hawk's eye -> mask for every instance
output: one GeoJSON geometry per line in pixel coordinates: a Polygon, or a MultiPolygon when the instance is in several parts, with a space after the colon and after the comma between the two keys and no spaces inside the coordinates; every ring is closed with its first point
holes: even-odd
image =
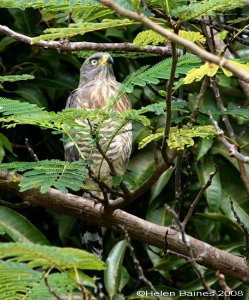
{"type": "Polygon", "coordinates": [[[91,65],[95,66],[96,64],[97,66],[98,61],[96,59],[92,59],[91,61],[91,65]]]}

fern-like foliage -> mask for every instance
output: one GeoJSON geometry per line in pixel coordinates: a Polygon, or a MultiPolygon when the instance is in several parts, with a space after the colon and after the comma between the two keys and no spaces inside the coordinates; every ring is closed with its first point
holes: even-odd
{"type": "MultiPolygon", "coordinates": [[[[170,131],[170,135],[167,141],[167,143],[170,149],[184,150],[185,147],[189,147],[194,145],[194,139],[192,139],[197,137],[202,138],[211,138],[215,136],[216,134],[215,130],[212,125],[207,125],[205,126],[196,126],[194,127],[184,126],[181,128],[176,127],[172,127],[170,131]]],[[[139,144],[139,149],[140,149],[144,148],[147,144],[155,140],[159,140],[163,138],[164,133],[164,129],[159,129],[156,133],[152,134],[149,135],[142,139],[139,144]]]]}
{"type": "Polygon", "coordinates": [[[54,40],[60,38],[71,37],[77,35],[83,35],[86,33],[94,31],[101,30],[109,28],[114,28],[137,24],[137,22],[132,21],[128,19],[106,19],[101,22],[97,23],[87,22],[84,23],[70,24],[70,26],[65,28],[50,28],[45,30],[44,32],[45,34],[36,37],[32,39],[32,44],[36,43],[42,40],[46,40],[49,41],[54,40]]]}
{"type": "Polygon", "coordinates": [[[189,84],[193,82],[194,81],[199,81],[205,76],[213,77],[218,72],[219,68],[219,66],[212,63],[212,64],[207,62],[205,64],[198,68],[191,69],[183,80],[184,85],[185,84],[189,84]]]}
{"type": "MultiPolygon", "coordinates": [[[[77,285],[76,280],[73,280],[68,273],[53,273],[55,274],[50,274],[47,279],[49,285],[51,289],[57,293],[62,299],[67,299],[69,295],[75,295],[74,299],[76,299],[77,295],[77,285]]],[[[51,299],[55,299],[57,298],[52,298],[52,296],[48,289],[47,285],[45,284],[44,280],[41,280],[41,281],[35,284],[32,288],[27,295],[27,300],[36,300],[51,299]]],[[[80,295],[79,291],[78,294],[80,295]]]]}
{"type": "Polygon", "coordinates": [[[69,294],[74,295],[80,294],[78,284],[80,282],[86,286],[94,287],[94,280],[85,274],[80,270],[101,270],[105,269],[105,264],[93,255],[85,251],[72,248],[65,248],[42,246],[30,243],[0,243],[0,257],[5,259],[0,261],[0,298],[5,300],[22,299],[33,300],[54,299],[49,291],[48,286],[54,291],[62,297],[66,299],[69,294]],[[45,271],[53,269],[53,274],[45,275],[45,271]],[[48,284],[45,284],[44,277],[46,275],[48,284]]]}
{"type": "MultiPolygon", "coordinates": [[[[150,44],[152,45],[156,45],[164,43],[168,40],[167,39],[153,30],[146,30],[139,33],[138,34],[133,41],[133,44],[137,46],[145,46],[150,44]]],[[[199,32],[189,31],[180,30],[178,34],[181,37],[197,43],[201,43],[205,42],[205,37],[201,34],[199,32]]],[[[173,30],[171,29],[166,29],[168,30],[173,32],[173,30]]]]}
{"type": "Polygon", "coordinates": [[[41,245],[29,243],[0,243],[0,259],[6,259],[11,258],[12,261],[24,262],[28,262],[28,266],[31,268],[41,268],[45,270],[54,268],[58,270],[76,269],[87,270],[101,270],[105,269],[105,263],[92,254],[86,251],[73,248],[60,248],[58,247],[41,245]]]}
{"type": "Polygon", "coordinates": [[[40,8],[47,7],[51,9],[52,8],[57,7],[63,9],[67,9],[80,6],[91,4],[99,5],[99,2],[96,0],[2,0],[0,4],[0,7],[9,8],[18,8],[23,9],[32,7],[33,8],[40,8]]]}
{"type": "Polygon", "coordinates": [[[175,9],[172,11],[172,15],[179,18],[183,21],[189,20],[195,18],[200,17],[204,15],[210,15],[210,16],[214,15],[216,11],[220,11],[222,12],[230,10],[236,8],[245,6],[246,4],[245,2],[238,0],[233,1],[227,0],[208,0],[210,1],[202,0],[204,1],[193,2],[187,5],[183,6],[179,6],[175,9]]]}
{"type": "Polygon", "coordinates": [[[17,100],[13,100],[6,98],[0,97],[0,114],[1,112],[4,116],[13,115],[37,115],[45,113],[43,108],[39,108],[37,105],[28,103],[29,102],[21,102],[17,100]]]}
{"type": "Polygon", "coordinates": [[[0,260],[0,298],[6,300],[20,299],[24,299],[23,297],[29,293],[32,287],[36,286],[42,279],[42,273],[31,269],[27,264],[17,262],[5,261],[0,260]]]}
{"type": "Polygon", "coordinates": [[[19,184],[21,192],[31,189],[40,188],[41,193],[46,193],[50,187],[54,187],[64,193],[67,193],[69,188],[74,191],[79,191],[84,181],[87,176],[87,172],[85,167],[85,163],[81,160],[74,162],[65,162],[57,160],[43,160],[45,161],[33,162],[22,162],[2,163],[0,166],[0,170],[6,170],[10,172],[17,172],[22,173],[24,177],[20,179],[20,183],[19,184]]]}
{"type": "Polygon", "coordinates": [[[34,79],[35,77],[31,75],[27,74],[23,74],[21,75],[12,75],[0,76],[0,82],[11,82],[23,80],[27,80],[34,79]]]}
{"type": "MultiPolygon", "coordinates": [[[[138,110],[139,114],[150,112],[154,113],[156,115],[164,115],[166,112],[166,105],[164,101],[163,102],[155,103],[149,105],[145,107],[143,107],[138,110]]],[[[188,112],[187,107],[187,102],[182,100],[176,100],[172,101],[172,111],[184,112],[188,112]]]]}
{"type": "MultiPolygon", "coordinates": [[[[124,92],[129,93],[133,92],[134,86],[144,86],[148,83],[154,84],[158,84],[160,81],[160,79],[169,79],[172,60],[171,58],[168,58],[151,67],[147,66],[142,67],[133,73],[128,76],[123,82],[118,95],[122,94],[124,92]]],[[[198,66],[200,63],[200,59],[193,55],[188,54],[180,57],[177,65],[176,74],[177,77],[180,74],[185,74],[194,67],[198,66]]]]}

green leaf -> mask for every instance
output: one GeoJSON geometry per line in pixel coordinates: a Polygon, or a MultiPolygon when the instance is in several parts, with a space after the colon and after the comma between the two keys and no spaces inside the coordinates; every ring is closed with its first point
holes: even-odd
{"type": "MultiPolygon", "coordinates": [[[[157,84],[161,81],[158,79],[169,79],[170,74],[170,70],[172,63],[172,58],[168,58],[151,67],[147,66],[144,66],[128,76],[123,82],[117,95],[119,95],[125,92],[128,93],[132,93],[135,85],[144,86],[148,83],[157,84]]],[[[185,74],[195,66],[199,65],[200,61],[198,57],[190,54],[182,55],[178,60],[176,72],[176,78],[180,74],[185,74]]]]}
{"type": "Polygon", "coordinates": [[[151,191],[150,201],[152,202],[162,191],[167,184],[171,177],[175,169],[174,167],[171,167],[165,171],[161,176],[159,179],[152,188],[151,191]]]}
{"type": "Polygon", "coordinates": [[[1,163],[5,155],[5,152],[2,140],[0,138],[0,161],[1,163]]]}
{"type": "Polygon", "coordinates": [[[40,267],[45,269],[50,268],[55,268],[59,270],[72,269],[76,268],[86,270],[105,270],[105,264],[99,259],[95,256],[83,250],[72,248],[62,248],[35,244],[29,243],[0,243],[0,257],[6,259],[11,258],[12,261],[27,262],[31,268],[36,268],[40,267]]]}
{"type": "Polygon", "coordinates": [[[119,292],[121,292],[124,287],[126,286],[130,279],[130,276],[127,270],[123,265],[121,268],[121,279],[119,288],[119,292]]]}
{"type": "MultiPolygon", "coordinates": [[[[211,186],[208,187],[204,193],[208,204],[209,210],[210,212],[214,212],[218,210],[220,207],[222,195],[222,190],[221,186],[220,177],[218,173],[213,177],[212,181],[211,186]]],[[[200,182],[203,186],[206,183],[209,178],[210,174],[211,173],[215,171],[216,167],[212,158],[210,157],[205,157],[205,159],[199,162],[197,171],[200,182]]]]}
{"type": "Polygon", "coordinates": [[[16,242],[28,242],[37,243],[45,245],[49,245],[49,243],[45,236],[28,220],[23,216],[17,212],[14,211],[9,208],[2,206],[0,206],[0,225],[5,231],[12,240],[16,242]]]}
{"type": "Polygon", "coordinates": [[[195,81],[199,81],[203,79],[204,75],[205,76],[213,77],[218,72],[219,68],[219,66],[215,64],[207,62],[205,64],[198,68],[191,69],[187,74],[183,81],[184,84],[189,84],[195,81]]]}
{"type": "Polygon", "coordinates": [[[140,153],[135,156],[130,160],[129,165],[128,167],[131,171],[129,175],[134,178],[133,179],[133,180],[137,187],[146,181],[151,175],[155,167],[155,164],[152,152],[150,151],[145,151],[147,152],[140,153]]]}
{"type": "Polygon", "coordinates": [[[243,232],[239,225],[235,222],[230,219],[226,216],[220,213],[211,213],[205,212],[207,213],[196,213],[196,215],[199,215],[210,220],[216,221],[221,223],[225,225],[229,228],[235,231],[237,233],[235,234],[243,235],[243,232]]]}
{"type": "Polygon", "coordinates": [[[19,86],[17,90],[15,90],[15,93],[19,95],[24,99],[27,101],[27,100],[31,103],[35,104],[39,107],[45,107],[47,106],[47,102],[44,94],[42,90],[38,87],[33,84],[30,84],[26,83],[21,85],[19,83],[19,86]]]}
{"type": "Polygon", "coordinates": [[[201,139],[198,143],[197,154],[197,158],[196,158],[198,162],[202,157],[204,157],[205,156],[212,146],[213,144],[213,140],[211,139],[201,139]]]}
{"type": "Polygon", "coordinates": [[[89,32],[111,28],[121,27],[136,24],[139,22],[135,22],[128,19],[106,19],[98,23],[85,22],[85,23],[70,24],[69,27],[59,28],[50,28],[45,30],[44,34],[36,37],[32,39],[32,44],[34,44],[42,40],[45,40],[50,41],[55,39],[62,38],[71,37],[77,35],[84,35],[84,34],[89,32]]]}
{"type": "Polygon", "coordinates": [[[104,283],[110,299],[113,299],[114,296],[119,290],[121,282],[121,273],[123,260],[124,256],[127,246],[127,242],[126,240],[122,240],[115,245],[110,252],[106,261],[106,265],[107,267],[104,273],[104,283]]]}
{"type": "Polygon", "coordinates": [[[30,80],[36,78],[32,75],[27,74],[24,74],[20,75],[12,75],[0,76],[0,82],[13,82],[23,80],[30,80]]]}
{"type": "MultiPolygon", "coordinates": [[[[73,291],[77,287],[76,280],[74,280],[66,273],[53,273],[55,274],[50,274],[47,279],[48,283],[52,290],[58,294],[65,300],[69,293],[73,295],[74,295],[73,291]]],[[[51,294],[47,286],[44,281],[45,280],[41,280],[38,284],[34,285],[34,286],[30,292],[29,292],[27,300],[47,299],[51,299],[51,294]]]]}
{"type": "MultiPolygon", "coordinates": [[[[6,48],[13,43],[15,43],[15,40],[12,38],[8,36],[4,37],[3,37],[0,42],[0,53],[1,53],[6,50],[4,49],[6,48]]],[[[0,6],[1,8],[1,3],[0,6]]]]}
{"type": "MultiPolygon", "coordinates": [[[[150,44],[155,46],[159,44],[165,43],[168,39],[153,30],[146,30],[139,33],[138,34],[133,41],[133,44],[137,46],[143,46],[150,45],[150,44]]],[[[198,32],[190,31],[180,30],[178,34],[180,37],[184,38],[193,42],[199,42],[197,43],[205,42],[205,39],[203,35],[202,35],[198,32]]],[[[173,30],[168,28],[167,29],[168,31],[173,32],[173,30]]]]}
{"type": "Polygon", "coordinates": [[[38,114],[42,114],[44,111],[44,109],[37,106],[37,105],[29,103],[30,102],[21,102],[17,100],[13,100],[6,98],[0,97],[0,112],[3,113],[4,116],[11,115],[25,115],[38,114]]]}
{"type": "Polygon", "coordinates": [[[172,11],[172,15],[179,18],[183,21],[191,20],[191,19],[199,17],[199,18],[203,15],[209,15],[213,16],[215,12],[215,11],[219,10],[222,11],[231,10],[231,9],[240,7],[245,5],[247,4],[242,2],[244,1],[236,0],[232,2],[229,0],[211,0],[207,1],[203,0],[203,1],[194,2],[187,5],[180,6],[180,5],[175,9],[172,11]]]}
{"type": "Polygon", "coordinates": [[[81,160],[73,162],[67,162],[56,160],[43,160],[45,161],[31,162],[22,162],[4,163],[0,165],[0,170],[7,170],[11,172],[22,172],[24,177],[21,178],[19,184],[21,193],[22,192],[40,187],[41,193],[46,193],[48,189],[52,187],[56,188],[63,193],[67,193],[69,188],[74,191],[78,191],[81,187],[85,178],[86,178],[87,174],[85,167],[85,163],[81,160]]]}
{"type": "Polygon", "coordinates": [[[43,273],[33,270],[25,264],[19,262],[1,261],[0,259],[0,298],[6,300],[20,299],[24,299],[24,296],[30,292],[31,288],[37,285],[41,281],[43,277],[43,273]]]}
{"type": "MultiPolygon", "coordinates": [[[[195,143],[193,138],[197,137],[202,138],[211,138],[215,136],[216,134],[214,127],[210,125],[198,126],[187,126],[185,125],[180,128],[176,127],[171,127],[170,132],[169,138],[167,140],[168,147],[171,149],[184,150],[185,147],[189,147],[194,145],[194,143],[195,143]]],[[[155,133],[153,133],[146,136],[139,142],[138,149],[142,149],[143,148],[148,144],[153,141],[156,141],[162,139],[164,135],[164,130],[165,129],[161,128],[155,133]]]]}
{"type": "Polygon", "coordinates": [[[0,134],[0,139],[2,146],[15,156],[14,151],[13,153],[12,145],[6,136],[1,133],[0,134]]]}

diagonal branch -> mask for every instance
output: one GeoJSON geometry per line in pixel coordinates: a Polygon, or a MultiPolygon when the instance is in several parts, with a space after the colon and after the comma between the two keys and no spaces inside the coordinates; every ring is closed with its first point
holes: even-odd
{"type": "MultiPolygon", "coordinates": [[[[182,242],[181,233],[168,227],[164,227],[144,220],[126,212],[118,209],[113,212],[109,213],[103,209],[101,204],[96,204],[90,199],[70,194],[64,194],[55,189],[50,189],[46,194],[41,194],[38,189],[31,190],[21,193],[19,189],[17,181],[10,181],[10,173],[1,170],[0,175],[0,190],[4,191],[8,191],[16,194],[25,201],[36,207],[43,207],[79,218],[83,218],[88,221],[120,232],[120,226],[125,226],[130,237],[141,242],[164,249],[165,247],[165,237],[167,234],[167,245],[168,249],[181,255],[189,257],[189,252],[185,244],[182,242]]],[[[194,238],[186,234],[186,238],[192,251],[193,258],[197,263],[210,268],[214,270],[218,270],[224,274],[246,283],[249,283],[249,268],[244,258],[231,254],[210,245],[194,238]]]]}
{"type": "Polygon", "coordinates": [[[238,160],[244,163],[249,163],[249,156],[246,156],[242,154],[237,150],[236,146],[228,142],[228,141],[225,137],[224,132],[219,126],[212,116],[210,116],[211,121],[217,133],[220,140],[226,147],[229,151],[230,155],[234,157],[238,160]]]}
{"type": "Polygon", "coordinates": [[[183,38],[172,32],[159,25],[150,19],[140,12],[134,12],[126,9],[122,7],[116,2],[109,0],[99,0],[102,4],[117,12],[121,16],[131,19],[137,20],[163,36],[172,42],[182,46],[187,49],[192,53],[195,54],[202,59],[215,64],[219,65],[220,67],[224,67],[230,71],[236,76],[240,79],[244,81],[249,82],[249,72],[239,68],[229,60],[223,57],[217,56],[203,49],[194,43],[188,40],[183,38]]]}
{"type": "Polygon", "coordinates": [[[182,223],[182,226],[185,231],[185,229],[190,219],[191,218],[196,207],[202,197],[204,193],[207,189],[210,185],[211,187],[213,177],[215,176],[218,171],[217,167],[216,170],[213,172],[209,174],[209,177],[207,181],[201,188],[199,192],[194,200],[191,204],[186,216],[185,217],[182,223]]]}

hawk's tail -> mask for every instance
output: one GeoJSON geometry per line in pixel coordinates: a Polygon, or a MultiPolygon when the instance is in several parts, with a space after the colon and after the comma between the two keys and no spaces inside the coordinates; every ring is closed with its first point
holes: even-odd
{"type": "Polygon", "coordinates": [[[97,226],[83,220],[80,220],[81,234],[81,238],[82,244],[84,249],[89,252],[92,253],[101,259],[102,258],[103,250],[103,240],[101,228],[97,226]]]}

